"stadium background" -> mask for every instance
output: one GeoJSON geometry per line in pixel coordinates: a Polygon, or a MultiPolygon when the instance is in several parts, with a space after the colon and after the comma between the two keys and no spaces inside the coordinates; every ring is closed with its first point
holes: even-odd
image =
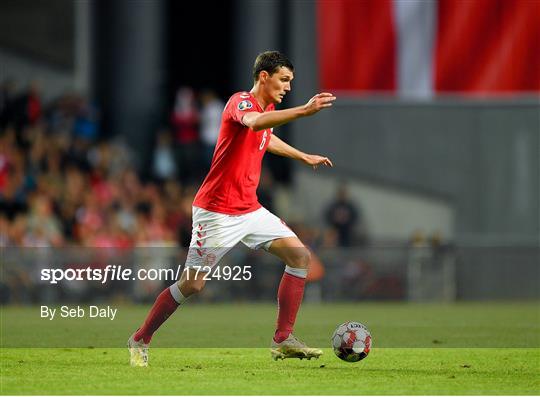
{"type": "MultiPolygon", "coordinates": [[[[189,239],[191,200],[205,173],[207,148],[199,139],[203,121],[203,94],[212,91],[224,102],[232,92],[251,88],[251,67],[257,52],[276,48],[289,55],[296,68],[293,90],[283,106],[300,105],[322,88],[335,93],[339,100],[331,110],[277,129],[276,133],[302,150],[331,156],[336,167],[314,172],[290,161],[268,155],[260,193],[261,201],[289,223],[317,255],[326,272],[315,276],[306,293],[306,301],[379,300],[439,301],[502,299],[536,299],[540,298],[539,123],[540,60],[539,3],[533,0],[421,1],[241,1],[222,2],[25,0],[0,3],[0,62],[2,66],[2,128],[0,162],[1,241],[3,252],[2,303],[37,304],[44,302],[151,301],[163,283],[122,286],[101,295],[91,286],[71,288],[67,283],[50,294],[35,273],[35,266],[44,266],[39,253],[55,251],[61,257],[76,248],[107,250],[108,262],[130,251],[130,264],[143,247],[179,247],[172,255],[164,249],[159,251],[165,263],[179,263],[189,239]],[[332,207],[342,186],[346,186],[348,200],[332,207]],[[30,257],[21,264],[21,252],[30,257]]],[[[212,282],[197,301],[273,300],[282,269],[267,257],[239,250],[229,263],[254,265],[258,282],[241,284],[212,282]]]]}
{"type": "Polygon", "coordinates": [[[184,2],[171,0],[3,0],[0,9],[0,394],[133,395],[179,394],[256,395],[539,394],[540,331],[540,204],[540,2],[536,0],[249,0],[184,2]],[[309,344],[325,350],[321,360],[270,362],[267,346],[275,326],[276,292],[283,267],[268,254],[236,248],[227,256],[222,265],[252,266],[252,281],[210,281],[204,291],[181,308],[159,330],[152,343],[149,368],[129,368],[125,341],[145,316],[153,299],[170,281],[91,282],[67,281],[52,285],[40,279],[39,269],[60,267],[67,270],[111,264],[150,269],[174,268],[183,262],[190,233],[191,200],[204,175],[215,135],[214,119],[231,93],[251,88],[251,66],[257,52],[276,48],[289,55],[296,68],[293,89],[283,105],[300,105],[321,89],[333,92],[339,97],[333,108],[274,131],[304,151],[330,155],[336,167],[314,171],[268,154],[258,198],[287,222],[316,254],[294,332],[309,344]],[[329,339],[338,324],[351,320],[361,321],[371,330],[374,347],[367,359],[355,364],[342,362],[331,352],[329,339]],[[116,318],[41,318],[42,306],[59,309],[61,305],[118,309],[116,318]]]}

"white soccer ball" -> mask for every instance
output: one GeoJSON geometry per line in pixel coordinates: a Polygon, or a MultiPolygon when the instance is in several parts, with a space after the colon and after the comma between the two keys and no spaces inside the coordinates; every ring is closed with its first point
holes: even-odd
{"type": "Polygon", "coordinates": [[[334,352],[338,358],[348,362],[356,362],[366,358],[371,349],[372,343],[371,335],[368,329],[362,324],[358,322],[354,322],[350,321],[342,324],[336,329],[332,337],[332,344],[334,352]]]}

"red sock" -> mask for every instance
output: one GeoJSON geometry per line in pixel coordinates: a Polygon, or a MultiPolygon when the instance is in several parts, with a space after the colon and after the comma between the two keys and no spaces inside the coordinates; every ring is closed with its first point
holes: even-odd
{"type": "Polygon", "coordinates": [[[294,325],[299,308],[303,297],[305,282],[305,278],[298,277],[285,272],[280,283],[278,291],[278,308],[277,329],[274,336],[274,340],[279,343],[286,339],[293,330],[294,325]]]}
{"type": "Polygon", "coordinates": [[[143,325],[137,331],[134,336],[135,341],[143,339],[144,343],[149,343],[153,334],[167,319],[177,308],[179,304],[175,301],[168,287],[165,290],[160,293],[145,320],[143,325]]]}

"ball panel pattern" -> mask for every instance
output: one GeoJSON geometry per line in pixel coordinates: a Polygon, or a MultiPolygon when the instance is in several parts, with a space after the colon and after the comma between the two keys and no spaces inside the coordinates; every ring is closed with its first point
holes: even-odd
{"type": "Polygon", "coordinates": [[[370,332],[363,324],[356,322],[346,322],[337,327],[332,337],[332,345],[334,352],[338,358],[348,362],[357,362],[367,357],[371,349],[372,341],[370,332]]]}

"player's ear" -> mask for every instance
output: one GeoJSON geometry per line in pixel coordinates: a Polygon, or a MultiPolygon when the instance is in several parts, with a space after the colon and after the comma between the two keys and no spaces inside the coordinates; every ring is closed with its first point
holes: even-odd
{"type": "Polygon", "coordinates": [[[269,76],[268,72],[264,70],[262,72],[261,70],[259,77],[260,81],[265,82],[266,82],[266,81],[269,76]]]}

